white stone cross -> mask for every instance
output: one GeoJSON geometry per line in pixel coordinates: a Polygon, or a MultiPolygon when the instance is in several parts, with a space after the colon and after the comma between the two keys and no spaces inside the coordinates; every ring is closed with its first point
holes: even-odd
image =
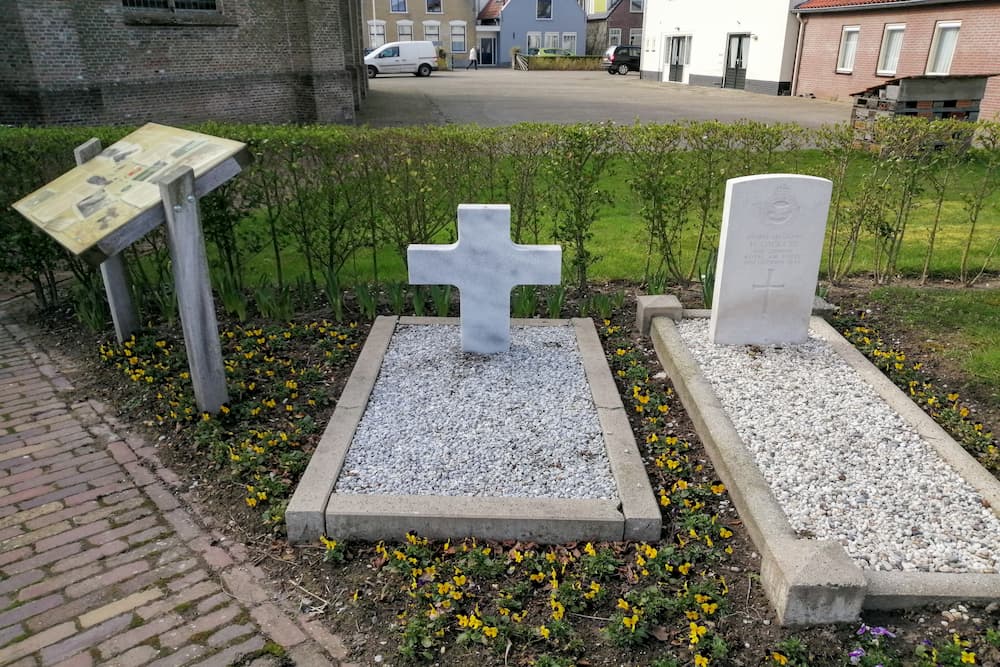
{"type": "Polygon", "coordinates": [[[458,243],[443,245],[412,244],[407,250],[410,283],[415,285],[432,284],[448,284],[456,286],[460,292],[461,338],[463,352],[490,354],[508,350],[510,343],[510,294],[513,287],[520,285],[559,284],[561,280],[561,247],[557,245],[530,246],[512,243],[510,236],[510,207],[506,205],[479,205],[463,204],[458,207],[458,243]]]}
{"type": "Polygon", "coordinates": [[[773,289],[782,289],[786,286],[783,283],[779,284],[775,284],[771,283],[774,272],[774,268],[768,268],[767,281],[763,284],[752,284],[752,289],[756,290],[761,289],[765,290],[763,294],[762,314],[766,315],[768,313],[769,291],[773,289]]]}

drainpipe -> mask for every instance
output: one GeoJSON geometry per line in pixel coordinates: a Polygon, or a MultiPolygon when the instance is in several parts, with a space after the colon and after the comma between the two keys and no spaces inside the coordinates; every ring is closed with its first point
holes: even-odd
{"type": "Polygon", "coordinates": [[[797,90],[803,45],[804,36],[807,19],[804,19],[800,13],[795,14],[799,24],[794,64],[793,65],[793,74],[790,95],[794,97],[798,94],[797,90]]]}

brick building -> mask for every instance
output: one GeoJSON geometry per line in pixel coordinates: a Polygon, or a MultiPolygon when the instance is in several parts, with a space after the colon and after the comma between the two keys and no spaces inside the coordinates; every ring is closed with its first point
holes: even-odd
{"type": "Polygon", "coordinates": [[[359,0],[149,0],[0,0],[4,20],[0,25],[0,123],[42,125],[79,124],[137,124],[149,121],[178,124],[209,120],[255,122],[351,122],[368,88],[362,59],[363,27],[359,0]]]}
{"type": "MultiPolygon", "coordinates": [[[[793,82],[793,94],[845,99],[852,94],[895,78],[919,75],[963,75],[1000,73],[1000,0],[806,0],[794,10],[802,22],[799,47],[800,55],[793,82]]],[[[989,80],[980,108],[980,118],[991,118],[1000,111],[1000,77],[989,80]]]]}
{"type": "Polygon", "coordinates": [[[607,11],[588,15],[587,20],[587,54],[594,55],[602,55],[609,45],[642,45],[642,37],[644,0],[613,0],[611,7],[607,11]]]}

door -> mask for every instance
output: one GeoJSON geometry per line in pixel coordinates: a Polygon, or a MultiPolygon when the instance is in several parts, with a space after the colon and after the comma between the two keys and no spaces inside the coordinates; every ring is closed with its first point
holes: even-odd
{"type": "Polygon", "coordinates": [[[729,38],[726,59],[726,64],[723,83],[723,88],[744,89],[746,78],[746,64],[750,38],[750,34],[731,34],[729,38]]]}
{"type": "Polygon", "coordinates": [[[403,66],[404,62],[401,56],[399,45],[384,48],[377,56],[377,65],[379,72],[384,74],[393,73],[400,73],[404,71],[403,66]]]}
{"type": "Polygon", "coordinates": [[[478,61],[480,65],[496,65],[495,55],[496,51],[496,37],[481,37],[479,40],[478,55],[478,61]]]}
{"type": "Polygon", "coordinates": [[[669,66],[668,81],[675,82],[683,82],[684,66],[688,59],[690,37],[675,37],[671,37],[669,52],[669,66]]]}

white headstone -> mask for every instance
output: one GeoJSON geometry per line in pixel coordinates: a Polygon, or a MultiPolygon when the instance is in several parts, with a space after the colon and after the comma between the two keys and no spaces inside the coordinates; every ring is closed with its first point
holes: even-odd
{"type": "Polygon", "coordinates": [[[510,236],[510,207],[506,205],[477,205],[463,204],[458,207],[458,242],[446,245],[409,245],[407,252],[410,284],[450,284],[459,288],[462,349],[466,352],[489,354],[508,350],[510,343],[510,295],[512,288],[518,285],[559,284],[561,280],[561,247],[557,245],[531,246],[512,243],[510,236]]]}
{"type": "Polygon", "coordinates": [[[710,337],[715,344],[783,344],[800,343],[806,340],[818,276],[832,186],[830,180],[809,176],[775,174],[730,179],[727,183],[710,325],[710,337]]]}

